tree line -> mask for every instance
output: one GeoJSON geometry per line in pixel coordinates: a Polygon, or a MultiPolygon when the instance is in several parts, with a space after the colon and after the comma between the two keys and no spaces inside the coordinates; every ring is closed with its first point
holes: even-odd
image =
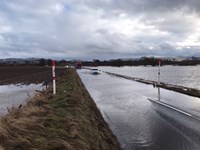
{"type": "Polygon", "coordinates": [[[125,66],[149,66],[147,65],[154,66],[158,66],[158,62],[160,61],[162,66],[163,65],[174,65],[185,66],[194,65],[198,65],[200,64],[200,60],[186,60],[180,61],[172,60],[162,59],[151,57],[152,58],[146,57],[142,57],[142,58],[135,60],[133,59],[132,61],[131,59],[127,60],[118,59],[112,60],[107,60],[101,61],[97,59],[95,59],[92,61],[86,61],[82,62],[82,65],[85,66],[114,66],[118,67],[125,66]]]}

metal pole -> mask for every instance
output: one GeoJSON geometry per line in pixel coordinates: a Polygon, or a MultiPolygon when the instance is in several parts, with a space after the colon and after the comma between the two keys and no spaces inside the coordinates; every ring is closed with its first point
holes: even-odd
{"type": "Polygon", "coordinates": [[[52,73],[53,87],[53,93],[55,96],[56,92],[56,82],[55,69],[55,60],[52,60],[52,73]]]}
{"type": "Polygon", "coordinates": [[[160,93],[160,87],[158,87],[158,100],[159,102],[161,98],[160,93]]]}
{"type": "Polygon", "coordinates": [[[160,85],[160,65],[161,63],[159,58],[159,62],[158,66],[159,64],[158,73],[158,85],[160,85]]]}
{"type": "Polygon", "coordinates": [[[158,64],[159,62],[158,66],[159,64],[158,73],[158,86],[157,84],[158,90],[158,99],[160,102],[160,64],[161,66],[160,58],[158,64]]]}

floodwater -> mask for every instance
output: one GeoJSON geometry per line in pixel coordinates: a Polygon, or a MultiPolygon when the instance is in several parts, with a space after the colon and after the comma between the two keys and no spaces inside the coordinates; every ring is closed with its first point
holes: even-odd
{"type": "MultiPolygon", "coordinates": [[[[196,66],[161,66],[160,70],[161,70],[160,78],[161,82],[162,82],[175,85],[185,86],[191,88],[195,88],[200,90],[200,65],[196,66]]],[[[119,74],[145,79],[155,81],[157,81],[158,75],[158,67],[153,67],[149,66],[145,67],[144,66],[130,67],[127,66],[123,67],[97,67],[101,70],[119,74]]]]}
{"type": "MultiPolygon", "coordinates": [[[[152,102],[147,99],[152,98],[156,99],[158,96],[158,89],[153,87],[152,85],[148,85],[102,73],[99,75],[91,75],[90,70],[79,70],[78,73],[87,89],[97,105],[114,134],[116,135],[121,145],[124,150],[195,150],[200,150],[200,129],[199,124],[200,122],[182,114],[176,112],[152,102]]],[[[160,89],[161,97],[161,101],[187,112],[193,114],[198,117],[200,117],[200,99],[171,91],[160,89]]]]}
{"type": "Polygon", "coordinates": [[[0,115],[5,115],[8,111],[8,109],[12,107],[12,106],[17,107],[22,104],[24,104],[27,100],[31,100],[29,99],[34,96],[35,92],[35,90],[42,90],[43,87],[42,84],[36,84],[24,85],[16,84],[18,85],[11,84],[13,85],[1,85],[0,88],[0,115]]]}

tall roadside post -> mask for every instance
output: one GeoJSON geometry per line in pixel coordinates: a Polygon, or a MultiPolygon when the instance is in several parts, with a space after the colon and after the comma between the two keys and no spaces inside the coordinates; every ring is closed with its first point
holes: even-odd
{"type": "Polygon", "coordinates": [[[52,73],[53,87],[53,93],[55,96],[56,92],[56,82],[55,69],[55,60],[52,60],[52,73]]]}
{"type": "Polygon", "coordinates": [[[157,84],[158,90],[158,99],[160,102],[160,70],[161,60],[159,58],[158,63],[158,86],[157,84]]]}
{"type": "Polygon", "coordinates": [[[159,58],[158,63],[158,87],[160,84],[160,70],[161,60],[159,58]]]}

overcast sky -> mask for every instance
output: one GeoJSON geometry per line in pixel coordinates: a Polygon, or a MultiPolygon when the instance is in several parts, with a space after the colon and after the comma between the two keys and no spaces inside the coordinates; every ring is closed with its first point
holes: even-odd
{"type": "Polygon", "coordinates": [[[156,56],[160,57],[167,56],[200,56],[200,0],[0,0],[0,58],[11,58],[15,57],[22,58],[34,57],[74,59],[81,59],[86,60],[99,59],[128,58],[146,56],[156,56]]]}

